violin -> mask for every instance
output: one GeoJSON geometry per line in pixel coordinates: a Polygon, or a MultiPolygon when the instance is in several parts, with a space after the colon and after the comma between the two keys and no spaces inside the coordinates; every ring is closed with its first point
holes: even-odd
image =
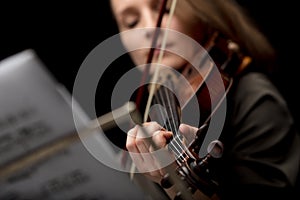
{"type": "MultiPolygon", "coordinates": [[[[193,65],[180,72],[167,67],[162,67],[159,72],[154,73],[153,83],[148,87],[149,95],[148,101],[144,113],[144,121],[150,120],[159,122],[167,130],[173,132],[174,136],[168,144],[168,149],[175,155],[177,167],[174,169],[168,169],[167,174],[161,179],[161,186],[166,189],[174,185],[180,185],[175,199],[218,199],[218,183],[213,178],[211,174],[211,163],[222,156],[224,146],[218,139],[219,135],[209,132],[210,125],[213,125],[212,120],[216,112],[226,101],[226,97],[232,86],[235,77],[239,75],[251,62],[251,57],[243,54],[240,50],[238,45],[216,30],[205,45],[200,57],[199,68],[204,69],[203,71],[195,69],[193,65]],[[201,117],[194,126],[200,127],[195,136],[188,144],[185,144],[184,139],[179,130],[179,126],[182,122],[186,123],[185,117],[194,107],[196,101],[196,110],[201,110],[201,117]],[[155,112],[149,111],[150,107],[155,107],[159,107],[155,112]]],[[[139,107],[141,96],[145,93],[144,86],[137,97],[137,104],[139,107]]],[[[167,1],[163,1],[159,19],[161,20],[167,1]]],[[[147,62],[150,63],[153,56],[153,50],[151,48],[147,62]]],[[[147,68],[144,73],[144,77],[150,72],[147,68]]],[[[153,43],[157,40],[157,32],[154,36],[153,43]]],[[[172,5],[170,11],[172,14],[172,5]]]]}

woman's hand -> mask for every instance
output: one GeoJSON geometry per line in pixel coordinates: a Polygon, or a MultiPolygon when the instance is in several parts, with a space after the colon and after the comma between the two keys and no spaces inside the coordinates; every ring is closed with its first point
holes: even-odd
{"type": "Polygon", "coordinates": [[[161,179],[166,172],[164,171],[163,166],[159,163],[157,158],[154,153],[155,151],[166,147],[167,144],[173,136],[172,132],[167,131],[160,125],[156,122],[147,122],[143,124],[143,128],[137,125],[133,129],[129,130],[126,143],[127,150],[128,150],[130,155],[138,170],[145,175],[151,180],[157,183],[160,183],[161,179]],[[149,135],[145,135],[146,132],[149,135]]]}
{"type": "MultiPolygon", "coordinates": [[[[165,168],[167,163],[161,163],[157,157],[158,156],[163,156],[159,153],[155,155],[156,150],[164,149],[173,136],[172,132],[166,130],[160,125],[156,122],[147,122],[143,124],[143,128],[137,125],[128,132],[126,144],[127,149],[130,155],[138,170],[146,176],[151,180],[159,184],[161,180],[166,173],[165,168]],[[147,135],[145,135],[145,131],[147,135]]],[[[198,128],[193,127],[185,124],[181,124],[179,128],[185,138],[185,140],[188,144],[193,139],[198,129],[198,128]]],[[[170,157],[169,161],[163,160],[164,161],[169,162],[168,165],[170,164],[174,165],[174,171],[176,166],[174,155],[168,151],[170,157]]],[[[161,153],[167,153],[165,151],[161,153]]]]}

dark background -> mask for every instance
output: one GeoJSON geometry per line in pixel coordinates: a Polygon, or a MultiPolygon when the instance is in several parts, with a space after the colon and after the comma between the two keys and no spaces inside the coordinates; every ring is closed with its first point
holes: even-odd
{"type": "MultiPolygon", "coordinates": [[[[11,1],[9,2],[1,1],[0,6],[0,60],[28,48],[34,49],[41,59],[58,80],[71,92],[76,74],[81,64],[90,51],[105,39],[116,33],[116,28],[109,11],[108,0],[88,1],[53,1],[43,0],[41,1],[11,1]]],[[[237,0],[247,11],[253,18],[257,24],[270,40],[272,44],[279,53],[279,68],[276,72],[275,79],[278,87],[286,99],[295,118],[299,128],[299,108],[298,104],[299,100],[298,94],[299,88],[297,69],[299,65],[298,62],[298,35],[296,31],[298,24],[299,12],[295,3],[288,1],[237,0]]],[[[98,105],[102,104],[99,109],[100,114],[108,111],[109,96],[103,96],[103,100],[99,100],[98,105]]],[[[114,77],[117,77],[118,70],[107,72],[114,77]]],[[[104,92],[112,86],[108,84],[103,84],[104,92]]]]}

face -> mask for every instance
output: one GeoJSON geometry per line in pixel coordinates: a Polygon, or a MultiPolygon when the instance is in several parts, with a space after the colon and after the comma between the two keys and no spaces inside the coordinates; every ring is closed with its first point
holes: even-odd
{"type": "MultiPolygon", "coordinates": [[[[150,46],[153,39],[154,29],[147,29],[150,28],[155,28],[159,15],[160,8],[163,0],[111,0],[111,4],[120,32],[135,29],[148,28],[140,30],[139,34],[121,37],[122,42],[127,49],[131,49],[132,45],[137,44],[144,44],[150,46]]],[[[202,41],[204,35],[202,33],[203,29],[203,25],[200,21],[196,21],[194,17],[187,12],[181,11],[187,14],[182,15],[175,13],[172,19],[169,27],[167,27],[170,5],[168,5],[162,21],[161,28],[167,28],[184,34],[199,42],[202,41]]],[[[181,57],[169,51],[163,51],[164,55],[162,59],[161,64],[169,66],[178,70],[183,70],[184,67],[188,65],[187,61],[181,57]]],[[[184,49],[185,53],[192,57],[196,53],[194,48],[188,47],[182,41],[178,34],[169,34],[166,44],[166,49],[174,49],[179,48],[184,49]]],[[[146,63],[149,52],[149,49],[142,49],[130,52],[130,56],[131,56],[136,65],[141,65],[146,63]]],[[[154,52],[153,62],[157,61],[160,51],[158,46],[162,43],[163,33],[162,31],[157,41],[158,48],[154,52]]]]}

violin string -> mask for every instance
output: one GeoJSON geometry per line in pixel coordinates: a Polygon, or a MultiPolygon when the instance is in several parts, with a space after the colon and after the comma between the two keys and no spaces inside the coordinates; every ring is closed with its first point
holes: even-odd
{"type": "MultiPolygon", "coordinates": [[[[172,130],[168,130],[174,133],[176,133],[176,129],[175,131],[171,125],[171,122],[169,116],[168,118],[168,113],[166,109],[166,112],[163,111],[162,107],[164,108],[170,110],[167,107],[167,106],[164,101],[160,100],[164,98],[160,89],[157,94],[156,92],[155,95],[155,100],[160,104],[158,105],[162,105],[163,106],[158,108],[160,112],[164,123],[166,123],[170,124],[170,129],[172,130]],[[159,97],[156,96],[160,95],[159,96],[159,97]]],[[[177,154],[176,155],[178,158],[180,155],[180,150],[179,150],[175,148],[175,151],[178,151],[173,153],[177,154]]]]}
{"type": "Polygon", "coordinates": [[[169,146],[174,153],[175,153],[176,157],[184,160],[185,157],[189,157],[188,154],[186,154],[185,150],[187,149],[181,140],[181,135],[178,130],[176,123],[176,121],[180,121],[178,119],[178,115],[175,115],[171,106],[171,98],[167,88],[162,86],[163,90],[158,90],[158,92],[159,98],[157,97],[157,93],[155,93],[155,98],[157,102],[161,105],[163,106],[158,108],[164,120],[165,119],[166,119],[170,126],[171,131],[175,134],[175,135],[169,145],[169,146]],[[166,99],[168,105],[166,105],[165,101],[160,101],[159,99],[166,99]],[[162,113],[171,113],[170,114],[171,117],[167,117],[169,116],[167,115],[162,113]],[[162,109],[162,108],[169,109],[165,111],[167,112],[163,112],[162,109]],[[178,139],[181,141],[180,142],[176,140],[178,139]],[[173,118],[177,118],[177,120],[175,119],[173,118]],[[170,118],[171,118],[171,121],[170,122],[170,118]],[[161,93],[164,92],[164,94],[161,93]]]}
{"type": "MultiPolygon", "coordinates": [[[[180,140],[180,136],[181,136],[178,130],[179,124],[176,124],[176,121],[179,122],[178,115],[173,113],[173,109],[171,107],[171,98],[166,88],[164,88],[164,92],[166,96],[169,110],[170,110],[171,120],[172,118],[172,123],[170,123],[170,126],[174,125],[173,126],[172,130],[173,130],[175,134],[175,136],[177,136],[180,140]],[[178,119],[173,119],[176,118],[178,119]]],[[[182,148],[181,143],[179,143],[176,139],[175,137],[175,140],[171,140],[176,142],[175,144],[179,146],[180,150],[182,150],[182,152],[186,152],[184,150],[184,148],[182,148]]],[[[175,145],[173,145],[175,149],[176,148],[177,149],[175,145]]],[[[173,144],[172,142],[170,145],[173,144]]],[[[172,99],[174,99],[173,97],[172,99]]],[[[173,104],[175,104],[174,102],[173,104]]]]}

